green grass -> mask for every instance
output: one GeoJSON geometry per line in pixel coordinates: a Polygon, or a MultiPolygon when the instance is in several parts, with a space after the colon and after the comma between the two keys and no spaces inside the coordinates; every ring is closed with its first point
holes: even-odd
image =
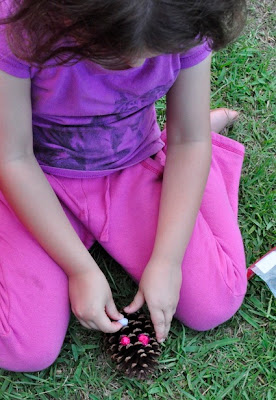
{"type": "MultiPolygon", "coordinates": [[[[272,400],[276,392],[276,376],[275,339],[276,325],[275,300],[263,281],[256,277],[251,280],[243,306],[231,320],[209,332],[198,333],[182,326],[177,321],[173,321],[170,337],[164,345],[159,370],[145,383],[118,376],[101,350],[101,334],[84,330],[76,320],[72,319],[62,350],[56,362],[47,370],[37,373],[12,373],[0,370],[0,399],[87,399],[98,400],[102,399],[123,400],[157,399],[272,400]]],[[[251,1],[249,25],[241,38],[227,49],[214,56],[212,68],[212,107],[228,106],[241,111],[241,119],[228,134],[246,145],[246,155],[241,180],[239,221],[245,245],[248,266],[268,251],[275,243],[275,123],[273,119],[275,96],[275,70],[272,28],[275,24],[271,0],[261,2],[251,1]]],[[[136,287],[116,263],[97,246],[91,253],[107,275],[118,306],[126,305],[136,291],[136,287]]],[[[160,124],[164,123],[164,101],[159,101],[157,107],[160,124]]]]}

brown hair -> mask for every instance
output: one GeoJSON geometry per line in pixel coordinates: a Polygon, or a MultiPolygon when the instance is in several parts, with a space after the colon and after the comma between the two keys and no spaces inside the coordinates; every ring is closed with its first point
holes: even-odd
{"type": "Polygon", "coordinates": [[[244,25],[246,17],[246,0],[35,0],[11,0],[13,7],[13,12],[9,14],[7,18],[0,20],[0,24],[7,24],[7,34],[8,42],[12,50],[17,57],[32,64],[42,65],[50,59],[54,59],[56,64],[63,64],[73,60],[88,59],[103,65],[124,62],[126,58],[142,54],[145,50],[156,53],[175,53],[185,51],[199,43],[206,37],[212,50],[217,50],[224,47],[239,35],[244,25]]]}

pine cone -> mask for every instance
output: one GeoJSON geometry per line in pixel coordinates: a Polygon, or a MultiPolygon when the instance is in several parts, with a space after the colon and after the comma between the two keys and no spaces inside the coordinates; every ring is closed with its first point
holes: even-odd
{"type": "Polygon", "coordinates": [[[115,368],[129,377],[135,377],[139,379],[147,379],[153,372],[158,362],[157,360],[160,354],[160,346],[156,340],[155,332],[151,321],[145,314],[137,312],[138,313],[128,314],[127,317],[129,321],[128,326],[123,327],[120,331],[113,334],[105,334],[104,342],[106,351],[110,356],[113,362],[117,364],[115,368]]]}

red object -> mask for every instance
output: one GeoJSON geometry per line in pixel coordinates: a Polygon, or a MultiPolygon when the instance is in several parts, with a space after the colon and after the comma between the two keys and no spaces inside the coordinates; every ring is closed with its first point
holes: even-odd
{"type": "Polygon", "coordinates": [[[150,339],[147,335],[141,334],[138,336],[138,340],[145,346],[148,344],[149,344],[150,339]]]}
{"type": "Polygon", "coordinates": [[[247,279],[249,280],[250,279],[255,275],[251,268],[256,264],[254,264],[248,268],[247,271],[247,279]]]}
{"type": "Polygon", "coordinates": [[[126,345],[130,344],[130,338],[126,336],[123,336],[120,340],[120,344],[124,346],[128,346],[126,345]]]}
{"type": "Polygon", "coordinates": [[[276,246],[274,247],[263,256],[260,258],[255,262],[248,267],[247,272],[247,278],[248,280],[254,276],[255,275],[252,269],[256,264],[257,263],[262,259],[267,256],[267,255],[273,251],[276,251],[276,246]]]}

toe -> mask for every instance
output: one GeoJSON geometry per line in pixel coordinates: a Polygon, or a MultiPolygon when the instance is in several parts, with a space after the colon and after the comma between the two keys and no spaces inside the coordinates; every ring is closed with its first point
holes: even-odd
{"type": "Polygon", "coordinates": [[[233,125],[234,122],[238,119],[239,115],[237,111],[225,108],[219,108],[217,109],[211,110],[210,114],[211,130],[216,132],[220,132],[225,128],[233,125]]]}

